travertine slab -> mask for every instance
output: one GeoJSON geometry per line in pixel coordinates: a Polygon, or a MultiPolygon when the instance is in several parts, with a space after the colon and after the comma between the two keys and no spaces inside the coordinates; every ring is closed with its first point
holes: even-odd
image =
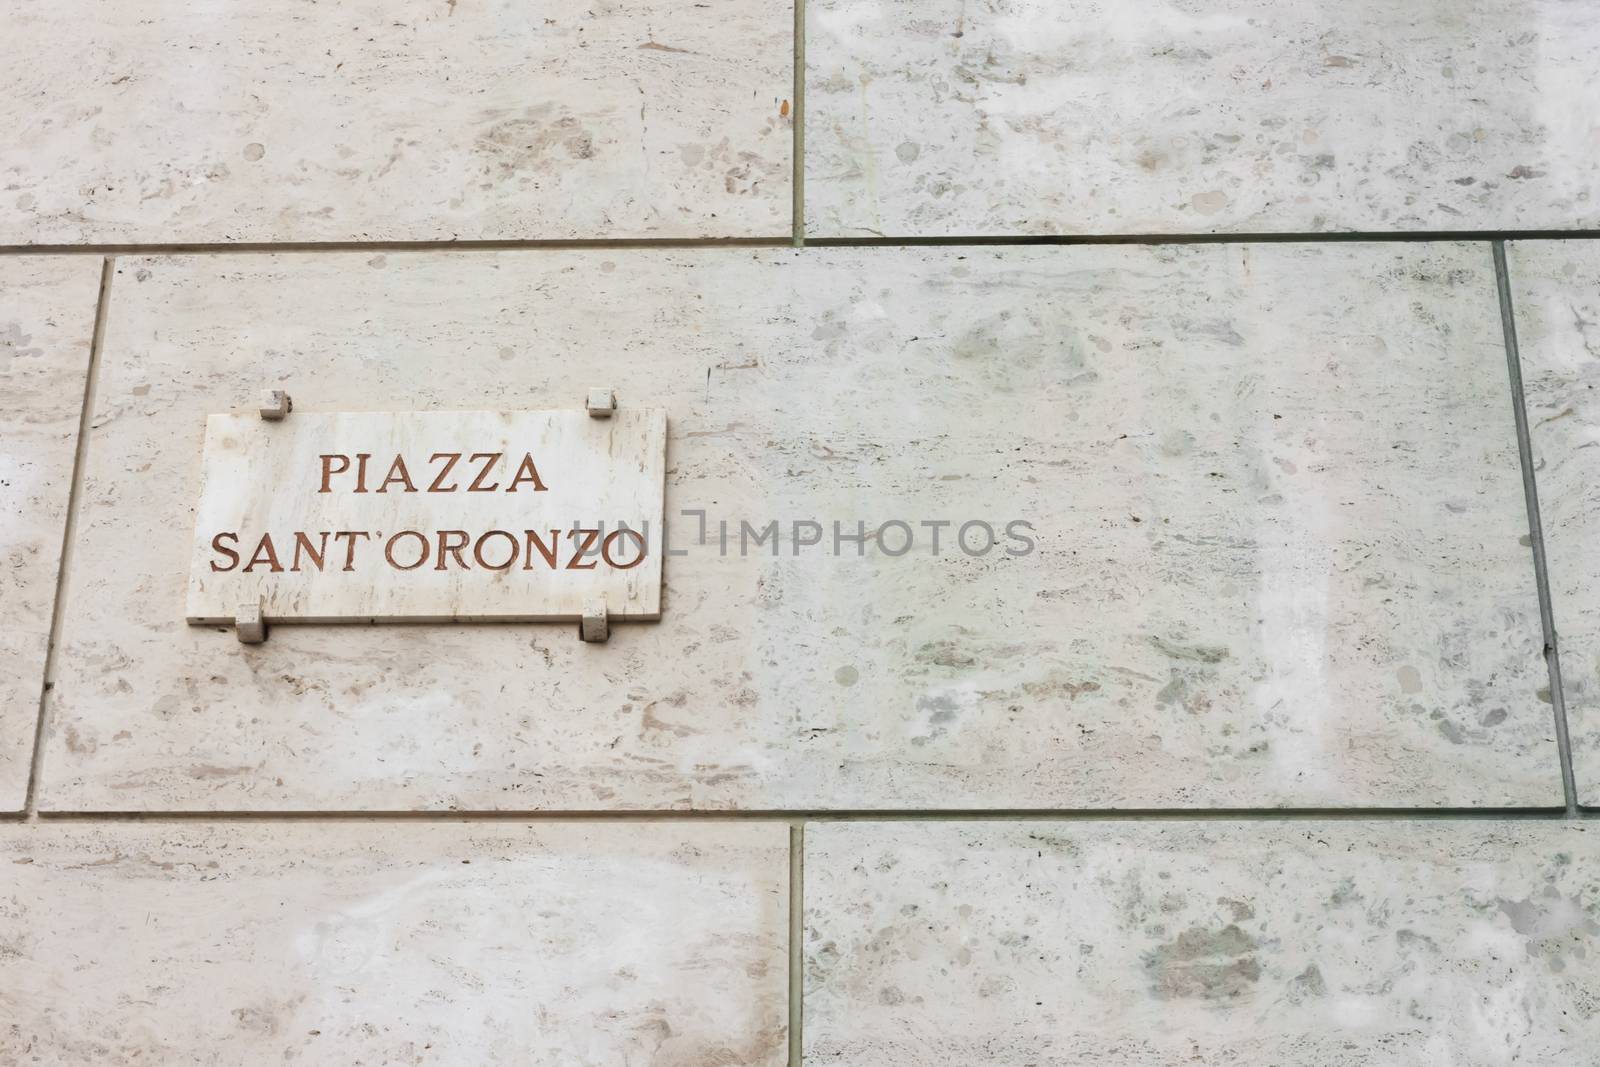
{"type": "Polygon", "coordinates": [[[1490,260],[1484,246],[1338,246],[616,251],[122,260],[115,283],[43,776],[43,804],[52,809],[753,808],[1559,804],[1560,792],[1526,522],[1490,260]],[[667,549],[661,623],[616,629],[604,650],[579,645],[565,626],[280,628],[263,647],[182,623],[203,415],[251,405],[264,378],[332,409],[550,408],[599,381],[668,412],[667,549]]]}
{"type": "Polygon", "coordinates": [[[602,418],[585,411],[297,412],[271,421],[254,414],[219,414],[208,417],[186,613],[190,623],[227,623],[248,603],[269,622],[412,621],[578,621],[592,604],[616,619],[652,620],[659,617],[666,419],[662,410],[627,408],[602,418]]]}
{"type": "Polygon", "coordinates": [[[1600,245],[1582,241],[1511,243],[1508,257],[1555,622],[1580,802],[1600,806],[1600,245]]]}
{"type": "Polygon", "coordinates": [[[0,259],[0,811],[22,809],[27,787],[67,509],[94,324],[101,260],[89,256],[0,259]]]}
{"type": "Polygon", "coordinates": [[[23,825],[0,828],[0,1060],[7,1063],[648,1064],[664,1067],[775,1067],[786,1060],[787,828],[782,826],[382,824],[337,821],[320,823],[23,825]]]}
{"type": "Polygon", "coordinates": [[[805,210],[811,236],[1464,230],[1600,227],[1600,78],[1600,8],[1567,0],[1491,0],[1398,4],[1382,0],[1230,0],[1206,5],[1056,0],[807,0],[805,210]]]}
{"type": "Polygon", "coordinates": [[[345,241],[748,236],[787,236],[791,231],[793,12],[787,0],[623,0],[583,6],[551,0],[443,0],[422,5],[389,0],[207,4],[178,0],[125,4],[60,0],[20,5],[8,14],[0,66],[0,243],[345,241]]]}
{"type": "Polygon", "coordinates": [[[1469,1067],[1590,1062],[1600,1023],[1600,845],[1592,828],[1570,823],[1426,822],[1205,822],[812,824],[805,829],[805,1063],[878,1067],[981,1063],[1001,1067],[1193,1065],[1208,1067],[1396,1067],[1417,1064],[1469,1067]]]}

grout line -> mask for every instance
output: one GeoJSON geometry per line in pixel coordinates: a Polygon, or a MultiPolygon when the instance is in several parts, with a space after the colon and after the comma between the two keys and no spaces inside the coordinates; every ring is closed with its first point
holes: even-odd
{"type": "Polygon", "coordinates": [[[1380,231],[1318,231],[1102,234],[983,235],[924,237],[814,237],[806,244],[819,247],[912,247],[1047,245],[1126,245],[1302,243],[1405,243],[1516,240],[1587,239],[1600,238],[1600,230],[1547,229],[1541,230],[1380,231]]]}
{"type": "Polygon", "coordinates": [[[1497,290],[1530,535],[1543,638],[1543,652],[1547,667],[1560,770],[1567,814],[1575,817],[1579,811],[1570,738],[1565,707],[1545,545],[1538,497],[1530,431],[1528,424],[1519,350],[1504,242],[1496,239],[1492,244],[1497,290]]]}
{"type": "MultiPolygon", "coordinates": [[[[0,245],[0,255],[168,255],[414,252],[481,252],[559,250],[662,250],[704,248],[791,248],[797,246],[825,248],[1124,245],[1314,243],[1405,243],[1513,240],[1600,240],[1600,229],[1561,229],[1351,232],[1250,232],[914,237],[805,237],[803,231],[803,214],[797,214],[792,234],[786,237],[732,238],[485,239],[481,240],[366,240],[307,242],[229,242],[0,245]]],[[[803,120],[803,79],[798,85],[794,107],[797,166],[794,199],[803,212],[803,120]]]]}
{"type": "Polygon", "coordinates": [[[83,482],[97,380],[106,325],[115,259],[108,256],[103,259],[84,386],[66,515],[64,521],[48,641],[47,645],[23,815],[30,821],[37,818],[37,797],[42,769],[50,692],[54,684],[54,673],[64,618],[64,607],[83,482]]]}
{"type": "Polygon", "coordinates": [[[804,188],[805,170],[805,105],[806,15],[804,0],[794,0],[793,98],[792,189],[792,245],[798,248],[805,246],[804,188]]]}
{"type": "Polygon", "coordinates": [[[790,859],[788,949],[788,1067],[803,1067],[804,975],[803,959],[804,903],[804,820],[792,824],[790,830],[790,859]]]}
{"type": "MultiPolygon", "coordinates": [[[[1194,808],[1111,809],[1008,809],[668,810],[564,811],[560,810],[470,811],[466,810],[368,811],[265,810],[117,811],[49,811],[36,813],[39,820],[52,823],[185,822],[346,822],[369,823],[402,822],[734,822],[969,821],[1076,822],[1154,821],[1158,822],[1243,821],[1267,822],[1338,821],[1538,821],[1570,818],[1573,813],[1562,807],[1505,807],[1497,808],[1333,808],[1214,809],[1194,808]]],[[[1600,819],[1600,810],[1576,812],[1579,817],[1600,819]]]]}
{"type": "Polygon", "coordinates": [[[741,238],[537,239],[438,240],[358,240],[336,241],[139,243],[67,245],[0,245],[0,255],[25,255],[104,254],[127,255],[353,253],[394,252],[476,252],[560,250],[669,250],[691,248],[790,248],[790,236],[741,238]]]}

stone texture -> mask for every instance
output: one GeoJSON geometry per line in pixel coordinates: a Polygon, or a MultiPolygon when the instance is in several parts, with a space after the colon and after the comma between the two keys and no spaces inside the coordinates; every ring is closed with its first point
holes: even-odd
{"type": "Polygon", "coordinates": [[[1508,258],[1558,644],[1580,802],[1600,806],[1600,246],[1580,241],[1511,243],[1508,258]]]}
{"type": "Polygon", "coordinates": [[[42,782],[46,809],[773,808],[1559,804],[1560,793],[1526,523],[1490,260],[1484,246],[1274,245],[1260,247],[587,251],[448,255],[132,258],[118,262],[42,782]],[[606,646],[581,645],[572,626],[281,627],[260,647],[184,623],[183,602],[205,414],[249,407],[266,383],[329,410],[575,406],[596,381],[668,414],[667,501],[670,537],[661,622],[615,628],[606,646]],[[1001,545],[978,557],[956,548],[959,523],[989,521],[1001,545]],[[909,525],[832,556],[832,523],[874,535],[891,518],[909,525]],[[739,549],[741,520],[760,530],[781,519],[783,539],[739,549]],[[795,519],[823,528],[823,549],[799,547],[795,519]],[[697,545],[691,509],[705,510],[709,544],[697,545]],[[948,522],[937,556],[924,522],[948,522]]]}
{"type": "Polygon", "coordinates": [[[1599,224],[1600,112],[1600,9],[1566,0],[1468,0],[1442,4],[1244,0],[1215,3],[1118,4],[1093,0],[808,0],[805,221],[810,236],[1385,231],[1595,227],[1599,224]]]}
{"type": "Polygon", "coordinates": [[[805,831],[805,1062],[873,1067],[984,1063],[1000,1067],[1271,1064],[1277,1067],[1370,1067],[1425,1063],[1472,1067],[1520,1063],[1588,1063],[1600,1022],[1600,851],[1592,828],[1581,824],[1471,821],[1387,822],[811,824],[805,831]]]}
{"type": "Polygon", "coordinates": [[[0,1059],[7,1063],[317,1064],[508,1063],[774,1067],[786,1061],[787,828],[780,825],[717,826],[637,825],[380,824],[339,821],[314,824],[47,824],[0,826],[0,1059]]]}
{"type": "Polygon", "coordinates": [[[88,242],[218,242],[786,236],[791,232],[793,9],[782,0],[727,0],[695,4],[631,0],[584,6],[545,0],[443,0],[422,5],[376,0],[309,5],[278,0],[246,5],[200,4],[179,0],[130,5],[70,2],[28,5],[10,15],[0,77],[0,114],[8,133],[0,153],[0,244],[88,242]]]}
{"type": "Polygon", "coordinates": [[[0,260],[0,779],[0,811],[22,810],[27,788],[82,407],[102,265],[95,257],[16,257],[0,260]]]}

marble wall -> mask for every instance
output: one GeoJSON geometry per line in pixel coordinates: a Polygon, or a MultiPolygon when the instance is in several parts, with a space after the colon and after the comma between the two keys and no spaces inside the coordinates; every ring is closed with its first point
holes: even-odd
{"type": "Polygon", "coordinates": [[[68,2],[19,6],[0,46],[0,553],[0,1064],[545,1064],[588,1067],[1339,1065],[1586,1064],[1600,1038],[1600,332],[1600,16],[1567,0],[1390,4],[834,0],[359,3],[68,2]],[[254,411],[263,388],[290,392],[299,411],[578,408],[595,385],[668,415],[663,616],[586,644],[571,624],[277,626],[257,645],[183,618],[206,414],[254,411]]]}
{"type": "Polygon", "coordinates": [[[806,225],[814,236],[1372,232],[1593,228],[1600,224],[1596,65],[1600,63],[1600,9],[1566,0],[1470,0],[1397,4],[1376,0],[1225,0],[1221,3],[1123,4],[1094,0],[808,0],[806,225]]]}

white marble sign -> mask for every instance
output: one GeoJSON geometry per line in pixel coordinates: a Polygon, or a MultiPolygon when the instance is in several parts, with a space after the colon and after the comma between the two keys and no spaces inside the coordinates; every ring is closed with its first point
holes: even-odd
{"type": "Polygon", "coordinates": [[[583,411],[295,412],[279,420],[234,413],[208,417],[187,604],[190,623],[229,623],[246,618],[257,604],[262,622],[429,621],[556,621],[581,619],[601,603],[610,619],[652,620],[659,618],[666,427],[664,410],[623,409],[605,419],[583,411]]]}

